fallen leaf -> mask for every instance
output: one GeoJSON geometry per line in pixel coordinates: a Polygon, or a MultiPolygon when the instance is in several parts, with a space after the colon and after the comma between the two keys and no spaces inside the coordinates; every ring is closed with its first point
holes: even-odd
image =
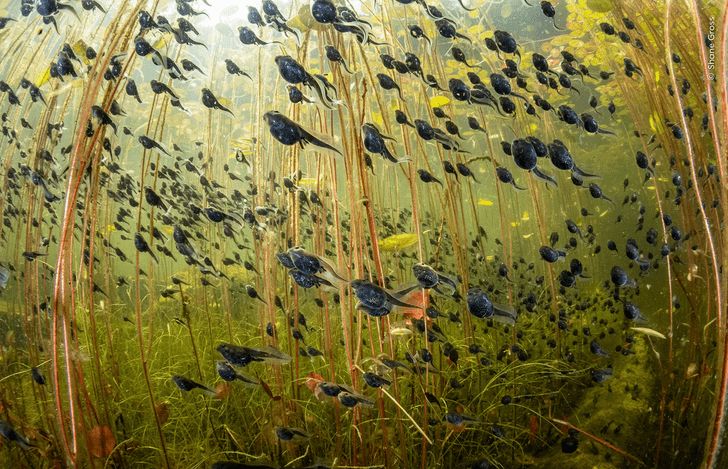
{"type": "Polygon", "coordinates": [[[104,459],[108,457],[113,451],[116,445],[112,430],[108,427],[101,425],[93,428],[88,435],[88,443],[91,454],[96,457],[104,459]]]}
{"type": "Polygon", "coordinates": [[[225,382],[220,384],[215,388],[216,393],[216,397],[219,399],[224,399],[228,397],[231,393],[232,389],[232,387],[229,382],[225,382]]]}
{"type": "Polygon", "coordinates": [[[532,444],[534,442],[536,433],[539,429],[539,423],[538,419],[535,415],[531,415],[530,417],[529,430],[529,444],[532,444]]]}
{"type": "Polygon", "coordinates": [[[632,330],[643,333],[649,336],[655,337],[657,338],[666,339],[666,336],[661,333],[651,329],[642,327],[631,327],[632,330]]]}
{"type": "MultiPolygon", "coordinates": [[[[567,434],[568,432],[569,426],[567,425],[562,424],[561,426],[561,430],[562,434],[567,434]]],[[[564,415],[562,420],[568,423],[568,420],[566,416],[564,415]]]]}
{"type": "Polygon", "coordinates": [[[426,295],[425,290],[419,289],[401,300],[408,303],[419,307],[416,308],[401,307],[401,310],[405,318],[422,319],[424,316],[424,307],[426,295]]]}
{"type": "Polygon", "coordinates": [[[307,375],[307,379],[308,378],[305,382],[306,387],[312,392],[315,392],[315,390],[319,382],[323,382],[326,380],[321,376],[316,373],[312,372],[307,375]]]}
{"type": "Polygon", "coordinates": [[[269,386],[259,377],[258,378],[260,382],[261,386],[271,399],[275,401],[281,400],[281,396],[274,396],[269,386]]]}
{"type": "Polygon", "coordinates": [[[157,413],[160,423],[163,424],[167,422],[169,418],[169,411],[165,402],[159,402],[155,404],[155,412],[157,413]]]}
{"type": "Polygon", "coordinates": [[[384,239],[378,241],[380,251],[391,252],[403,249],[416,244],[418,239],[416,234],[407,233],[390,236],[384,239]]]}

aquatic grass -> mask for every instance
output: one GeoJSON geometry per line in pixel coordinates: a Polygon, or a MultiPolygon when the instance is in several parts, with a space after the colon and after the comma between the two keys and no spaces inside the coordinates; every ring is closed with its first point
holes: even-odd
{"type": "MultiPolygon", "coordinates": [[[[54,298],[53,303],[55,311],[53,325],[53,353],[54,357],[53,374],[54,394],[58,411],[58,420],[65,449],[65,455],[70,463],[75,464],[77,445],[75,410],[72,397],[74,393],[74,380],[70,371],[71,365],[68,359],[68,352],[64,363],[66,370],[66,377],[69,395],[69,403],[71,439],[70,444],[62,419],[63,409],[60,396],[60,389],[58,351],[59,316],[69,310],[73,311],[71,304],[73,293],[67,294],[68,283],[66,277],[71,269],[67,259],[61,254],[58,259],[54,289],[54,298]]],[[[70,237],[73,230],[73,224],[68,222],[73,220],[71,211],[74,206],[80,182],[69,179],[68,192],[69,196],[66,201],[65,209],[64,224],[61,230],[61,240],[59,251],[70,251],[70,237]]],[[[101,83],[101,75],[97,74],[97,78],[90,91],[85,96],[80,122],[84,122],[88,117],[92,100],[101,83]]],[[[79,161],[80,144],[76,144],[70,173],[77,178],[84,174],[86,159],[79,161]]],[[[69,350],[70,343],[66,321],[64,319],[61,330],[63,335],[63,344],[65,351],[69,350]]],[[[82,141],[83,126],[78,130],[78,142],[82,141]]],[[[105,63],[106,67],[109,62],[110,56],[105,63]]]]}
{"type": "MultiPolygon", "coordinates": [[[[723,355],[723,362],[718,361],[718,366],[721,374],[717,390],[717,397],[714,409],[715,420],[711,423],[712,428],[711,437],[707,445],[707,452],[704,460],[706,467],[714,467],[717,463],[716,456],[725,417],[726,397],[728,385],[728,353],[723,355]]],[[[725,308],[726,286],[725,281],[721,286],[718,264],[718,256],[712,237],[708,218],[698,190],[697,191],[699,206],[706,229],[711,255],[716,285],[716,311],[718,322],[718,346],[728,352],[728,344],[725,340],[723,314],[725,308]]],[[[719,65],[718,71],[723,85],[721,92],[721,109],[724,121],[728,110],[726,94],[726,70],[725,61],[718,61],[719,65]]],[[[721,155],[716,122],[716,117],[712,105],[708,106],[713,137],[714,149],[717,155],[721,155]]],[[[705,43],[697,33],[700,50],[701,63],[703,67],[703,77],[708,84],[709,76],[705,43]]],[[[693,144],[688,131],[685,135],[690,157],[690,162],[694,187],[698,188],[699,184],[695,172],[695,162],[693,158],[693,144]]],[[[691,4],[693,17],[697,31],[702,31],[700,17],[697,4],[694,0],[691,4]]],[[[720,44],[726,44],[728,23],[725,8],[723,14],[723,28],[720,34],[720,44]]],[[[724,179],[727,171],[724,162],[718,161],[718,171],[724,179]]],[[[666,7],[666,17],[665,22],[669,24],[671,3],[669,0],[666,7]]],[[[707,90],[709,104],[713,102],[713,93],[708,85],[707,90]]],[[[728,251],[723,247],[722,261],[724,266],[728,255],[728,251]]],[[[687,128],[685,116],[680,113],[682,128],[687,128]]],[[[726,191],[721,191],[721,200],[726,207],[726,191]]],[[[669,51],[670,37],[666,31],[665,41],[669,51]]],[[[723,142],[728,134],[724,128],[723,133],[723,142]]],[[[673,86],[676,87],[676,81],[672,73],[673,86]]],[[[668,61],[672,70],[674,71],[672,61],[668,61]]],[[[721,53],[725,58],[726,50],[721,53]]]]}
{"type": "MultiPolygon", "coordinates": [[[[133,289],[131,305],[138,309],[136,326],[122,321],[123,310],[116,312],[109,299],[104,308],[97,304],[100,298],[92,293],[92,276],[83,276],[74,302],[79,323],[93,331],[79,334],[79,345],[92,344],[93,355],[91,365],[84,365],[85,379],[77,379],[72,402],[78,417],[85,419],[73,425],[80,430],[100,418],[110,421],[117,413],[116,409],[123,406],[127,427],[136,429],[139,441],[148,442],[167,436],[169,459],[175,465],[224,457],[220,449],[228,443],[210,439],[199,445],[193,434],[217,427],[218,435],[237,436],[236,446],[251,445],[242,451],[225,453],[225,457],[249,459],[265,452],[287,462],[296,459],[307,461],[316,453],[337,454],[337,461],[344,455],[345,463],[387,467],[401,465],[424,466],[434,461],[458,462],[460,455],[471,453],[497,460],[505,454],[501,443],[488,445],[482,438],[487,431],[468,431],[466,435],[450,433],[441,426],[428,430],[427,420],[430,415],[437,416],[439,411],[422,398],[422,390],[428,390],[449,405],[456,404],[442,378],[431,373],[413,377],[395,372],[394,393],[398,406],[385,399],[378,399],[378,409],[351,412],[335,404],[319,405],[300,384],[307,372],[320,373],[333,381],[351,384],[368,393],[360,383],[359,373],[351,370],[365,357],[384,352],[400,360],[405,350],[414,351],[425,345],[436,357],[446,378],[473,369],[468,387],[478,386],[477,403],[473,408],[478,415],[487,415],[492,409],[503,416],[510,413],[506,407],[501,410],[496,398],[509,391],[515,396],[522,387],[541,385],[559,393],[548,403],[555,408],[572,407],[567,391],[590,380],[586,372],[597,364],[582,361],[583,344],[570,349],[578,358],[573,368],[579,373],[570,374],[554,383],[549,375],[540,374],[537,367],[546,367],[549,374],[563,371],[534,357],[522,367],[512,356],[496,363],[498,381],[487,375],[489,370],[467,361],[472,358],[463,353],[458,368],[449,369],[442,352],[435,353],[440,345],[423,342],[418,337],[410,342],[395,342],[387,332],[391,326],[390,321],[372,320],[359,313],[353,314],[351,294],[344,288],[340,289],[340,304],[333,303],[330,295],[320,295],[324,302],[324,309],[315,309],[310,299],[317,294],[294,287],[293,295],[289,294],[290,281],[279,271],[271,255],[285,248],[289,237],[297,244],[310,242],[302,231],[311,226],[315,234],[311,243],[314,252],[323,255],[328,248],[334,248],[339,271],[344,273],[352,265],[350,279],[376,273],[377,280],[383,282],[386,275],[401,282],[409,278],[410,254],[399,252],[392,256],[370,255],[378,252],[378,239],[386,234],[379,222],[385,217],[396,215],[403,207],[411,208],[412,215],[408,221],[418,238],[417,259],[425,262],[433,255],[437,265],[463,273],[463,286],[483,277],[509,293],[509,303],[516,305],[515,288],[491,277],[489,261],[479,268],[477,275],[470,275],[474,257],[467,250],[470,241],[476,240],[482,256],[494,251],[495,247],[471,234],[472,226],[493,224],[489,234],[500,227],[503,246],[498,248],[509,268],[522,251],[529,252],[536,237],[529,242],[519,238],[531,229],[525,222],[513,230],[509,222],[520,220],[519,214],[525,209],[534,214],[542,244],[547,244],[546,228],[550,222],[549,208],[555,203],[553,194],[541,192],[538,185],[528,181],[531,198],[530,203],[498,188],[497,196],[499,216],[493,216],[495,207],[491,210],[476,206],[477,198],[486,192],[485,186],[492,180],[487,170],[480,185],[456,183],[445,178],[445,188],[431,191],[416,180],[415,167],[426,167],[435,172],[448,156],[441,148],[432,149],[419,139],[412,141],[412,133],[406,128],[401,140],[407,154],[416,154],[415,163],[400,167],[385,167],[375,162],[377,177],[372,177],[363,163],[363,153],[358,132],[360,123],[371,119],[372,113],[378,112],[390,133],[399,138],[400,132],[389,124],[390,104],[369,79],[367,85],[356,79],[354,88],[348,89],[346,77],[334,70],[334,82],[338,84],[349,110],[339,109],[339,120],[330,112],[317,113],[316,120],[306,121],[310,113],[297,107],[290,107],[293,116],[330,135],[340,133],[345,154],[343,159],[327,157],[317,152],[307,152],[301,155],[298,149],[283,150],[269,143],[264,128],[256,124],[262,112],[282,100],[276,95],[272,104],[264,98],[264,53],[258,48],[258,90],[251,94],[250,115],[242,118],[251,122],[251,135],[258,135],[252,156],[254,163],[251,175],[261,193],[272,190],[272,183],[267,178],[268,170],[276,168],[279,182],[282,175],[289,175],[300,167],[307,177],[319,176],[325,168],[328,175],[316,185],[319,193],[330,192],[332,200],[324,199],[324,208],[316,212],[319,218],[315,224],[299,211],[300,205],[295,194],[273,195],[273,203],[290,208],[290,219],[282,231],[283,236],[268,243],[261,239],[254,239],[250,245],[254,250],[248,255],[263,276],[242,282],[253,284],[268,302],[269,307],[250,302],[237,289],[242,281],[239,277],[229,284],[224,280],[220,289],[201,287],[198,282],[191,290],[180,290],[181,295],[168,302],[160,300],[156,292],[162,275],[169,273],[175,265],[167,261],[154,268],[143,254],[135,269],[141,268],[153,275],[152,280],[137,282],[133,289]],[[296,409],[305,408],[304,413],[281,411],[281,405],[272,403],[261,389],[243,393],[241,388],[233,386],[233,395],[222,401],[206,400],[196,393],[182,393],[169,383],[169,371],[197,374],[202,378],[215,378],[211,367],[217,358],[213,348],[224,336],[231,342],[252,345],[271,343],[290,353],[295,359],[290,368],[258,367],[256,372],[263,376],[276,394],[284,396],[283,405],[296,409]],[[329,362],[310,364],[297,353],[301,344],[292,341],[288,318],[280,315],[272,302],[276,294],[282,297],[286,310],[293,313],[294,325],[298,327],[296,311],[304,313],[320,332],[307,335],[307,341],[317,347],[320,339],[329,362]],[[325,437],[306,448],[268,442],[268,436],[261,435],[262,419],[271,420],[281,418],[293,425],[304,423],[304,427],[322,429],[325,437]],[[167,424],[157,425],[157,437],[148,412],[150,403],[156,416],[158,411],[152,398],[152,388],[158,399],[167,400],[171,415],[167,424]],[[433,448],[421,438],[412,435],[408,419],[400,413],[399,405],[406,409],[436,443],[433,448]],[[119,401],[111,396],[94,399],[106,389],[103,381],[113,377],[118,386],[119,401]],[[279,325],[278,340],[265,336],[264,327],[268,321],[279,325]],[[136,350],[122,339],[135,338],[134,328],[139,338],[136,350]],[[140,351],[144,365],[150,370],[148,375],[135,363],[140,351]],[[187,325],[165,324],[181,314],[187,325]],[[436,208],[439,197],[445,197],[443,214],[436,208]],[[315,417],[313,423],[302,420],[309,409],[315,417]],[[493,396],[480,389],[482,376],[493,396]],[[330,226],[324,221],[330,211],[335,222],[330,226]],[[344,339],[345,346],[334,351],[339,339],[344,339]],[[253,417],[252,408],[263,410],[259,417],[253,417]],[[422,440],[422,452],[412,450],[422,440]],[[327,231],[333,235],[333,240],[326,240],[327,231]],[[428,241],[434,238],[437,244],[429,245],[428,241]],[[119,363],[133,358],[129,365],[119,363]],[[242,402],[233,402],[242,396],[246,396],[242,402]],[[347,219],[350,228],[341,225],[347,219]],[[185,300],[190,300],[189,306],[183,306],[185,300]],[[417,391],[408,389],[414,383],[417,391]],[[96,331],[100,327],[105,327],[106,331],[96,331]],[[462,198],[470,198],[470,205],[462,198]],[[367,200],[356,205],[356,200],[367,200]],[[143,390],[145,380],[148,391],[143,390]],[[84,383],[89,386],[84,392],[84,383]],[[371,107],[365,109],[367,101],[371,107]],[[334,437],[343,434],[345,438],[334,437]]],[[[481,343],[493,358],[502,343],[511,344],[516,342],[516,327],[503,337],[501,328],[491,328],[487,338],[473,331],[472,326],[482,327],[481,323],[472,319],[463,308],[459,308],[463,321],[462,329],[456,329],[444,320],[439,321],[459,351],[469,343],[481,343]]],[[[690,282],[681,271],[673,271],[672,261],[668,260],[668,278],[679,281],[680,299],[694,312],[700,311],[708,301],[696,301],[701,288],[690,282]]],[[[551,304],[551,311],[563,306],[581,327],[588,324],[589,316],[564,305],[564,296],[557,294],[552,273],[550,273],[550,297],[548,284],[536,291],[551,304]]],[[[174,109],[168,109],[165,98],[152,106],[156,110],[146,120],[160,122],[158,138],[169,139],[175,124],[174,109]],[[169,112],[170,120],[164,120],[169,112]]],[[[97,201],[102,201],[107,218],[96,221],[90,214],[83,218],[82,228],[89,226],[94,233],[99,226],[107,226],[115,207],[100,193],[85,196],[85,206],[92,207],[97,201]]],[[[424,64],[428,65],[441,82],[449,75],[439,57],[443,50],[436,45],[430,55],[419,49],[424,64]]],[[[423,89],[413,100],[402,107],[410,117],[425,114],[433,121],[435,120],[423,89]]],[[[376,19],[390,26],[382,28],[387,38],[396,38],[395,31],[402,28],[398,20],[401,10],[387,7],[376,19]]],[[[209,144],[222,143],[215,133],[229,126],[208,112],[204,132],[199,135],[209,144]]],[[[162,448],[155,444],[155,450],[145,449],[123,458],[130,464],[153,464],[157,457],[162,457],[162,448]]],[[[211,247],[216,239],[224,245],[228,241],[218,229],[205,227],[202,232],[211,240],[203,245],[217,266],[224,254],[215,252],[211,247]]],[[[500,418],[508,432],[518,431],[529,411],[529,405],[513,405],[513,419],[500,418]]],[[[714,336],[717,326],[716,312],[710,306],[707,319],[699,318],[700,340],[705,342],[714,336]]],[[[554,327],[547,322],[548,308],[544,303],[537,316],[523,316],[530,324],[527,332],[554,327]]],[[[324,39],[317,33],[305,38],[302,56],[305,60],[319,42],[338,41],[330,34],[324,39]]],[[[102,265],[111,261],[110,253],[92,236],[80,245],[103,254],[102,265]]],[[[113,274],[116,270],[107,265],[105,269],[98,267],[89,269],[104,273],[105,290],[115,297],[113,274]]],[[[25,306],[26,317],[33,318],[34,336],[45,337],[45,320],[34,319],[32,303],[25,306]]],[[[210,164],[206,173],[208,179],[218,179],[224,175],[220,167],[225,157],[215,156],[214,164],[210,164]]],[[[503,134],[500,123],[479,109],[479,120],[490,123],[489,130],[503,134]]],[[[37,264],[26,264],[26,277],[40,278],[48,272],[37,264]]],[[[364,62],[373,54],[350,43],[346,46],[350,60],[359,52],[364,62]]],[[[680,364],[685,358],[679,346],[670,344],[669,352],[663,354],[680,364]]],[[[690,262],[699,261],[701,273],[707,272],[707,260],[689,253],[683,258],[690,262]]],[[[535,341],[522,343],[529,352],[538,350],[537,356],[549,351],[535,341]]],[[[522,459],[529,451],[517,439],[509,444],[522,459]]],[[[40,303],[46,294],[42,289],[30,289],[34,304],[40,303]]],[[[558,132],[552,124],[555,119],[549,119],[543,125],[549,135],[558,136],[558,132]]],[[[42,232],[35,229],[26,246],[37,246],[42,232]]],[[[424,21],[418,8],[406,7],[404,11],[408,18],[413,12],[420,23],[424,21]]],[[[637,110],[632,117],[636,123],[645,120],[644,111],[637,110]]],[[[686,202],[683,219],[695,208],[695,201],[686,202]]],[[[37,213],[29,209],[30,216],[19,230],[30,231],[30,218],[37,213]]],[[[662,408],[667,407],[670,395],[665,393],[667,383],[663,385],[662,408]]],[[[165,160],[157,157],[154,187],[158,187],[157,170],[165,160]]],[[[77,252],[73,266],[80,273],[83,268],[77,252]]],[[[655,181],[655,194],[660,202],[666,200],[655,181]]],[[[698,391],[687,389],[686,394],[710,400],[698,391]]],[[[9,251],[17,255],[26,248],[18,244],[9,251]]],[[[254,203],[262,205],[268,202],[260,195],[253,198],[254,203]]],[[[672,314],[672,291],[669,292],[666,306],[672,314]]],[[[139,223],[146,226],[147,220],[145,213],[140,211],[139,223]]],[[[42,356],[35,348],[31,348],[34,359],[40,361],[42,356]]],[[[710,293],[720,286],[711,280],[708,286],[710,293]]],[[[698,354],[706,364],[707,350],[703,349],[698,354]]],[[[143,164],[145,178],[149,163],[155,160],[147,159],[143,164]]],[[[318,67],[323,71],[326,62],[319,57],[318,67]]],[[[411,42],[397,50],[413,50],[411,42]]],[[[90,181],[99,181],[101,175],[96,171],[90,181]]],[[[370,80],[375,68],[373,62],[367,74],[370,80]]],[[[565,339],[556,349],[559,354],[566,345],[565,339]]],[[[622,95],[629,96],[629,87],[623,86],[622,95]]],[[[522,123],[518,120],[513,123],[523,133],[522,123]]],[[[675,338],[680,337],[677,320],[675,324],[675,338]]],[[[469,162],[480,169],[479,159],[469,162]]],[[[180,48],[169,48],[179,57],[180,48]]],[[[73,103],[68,92],[65,105],[73,103]]],[[[456,108],[451,102],[448,113],[453,113],[456,108]]],[[[110,242],[114,239],[109,233],[104,239],[110,242]]],[[[223,80],[227,85],[233,82],[226,76],[223,80]]],[[[682,316],[682,311],[675,310],[675,317],[682,316]]],[[[26,407],[20,415],[31,413],[26,407]]],[[[495,154],[488,141],[490,155],[495,154]]],[[[13,395],[13,401],[25,402],[13,395]]],[[[214,152],[208,147],[207,158],[214,152]]],[[[50,122],[50,112],[43,115],[50,122]]],[[[56,308],[56,316],[64,312],[56,308]]],[[[691,346],[685,353],[694,353],[691,346]]],[[[210,80],[220,80],[212,74],[210,80]]],[[[715,191],[712,184],[706,190],[715,191]]],[[[412,79],[413,87],[420,86],[412,79]]],[[[594,270],[600,267],[595,260],[594,270]]],[[[578,199],[583,200],[583,195],[578,193],[578,199]]],[[[213,381],[202,381],[209,386],[213,381]]],[[[216,49],[213,57],[219,57],[216,49]]],[[[717,211],[713,216],[718,221],[717,211]]]]}

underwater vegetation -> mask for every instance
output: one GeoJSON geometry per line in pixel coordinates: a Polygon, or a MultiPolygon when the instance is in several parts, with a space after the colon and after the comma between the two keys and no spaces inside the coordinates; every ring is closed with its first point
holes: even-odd
{"type": "Polygon", "coordinates": [[[399,0],[372,1],[0,0],[0,436],[0,466],[18,468],[305,468],[728,467],[725,436],[728,401],[728,320],[725,246],[728,10],[725,2],[584,0],[561,1],[399,0]]]}

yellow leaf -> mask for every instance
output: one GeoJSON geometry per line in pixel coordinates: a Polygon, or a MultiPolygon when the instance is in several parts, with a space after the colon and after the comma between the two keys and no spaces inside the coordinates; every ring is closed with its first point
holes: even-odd
{"type": "Polygon", "coordinates": [[[561,35],[550,41],[550,44],[554,46],[561,46],[565,45],[569,42],[570,38],[568,35],[561,35]]]}
{"type": "Polygon", "coordinates": [[[481,199],[479,199],[478,204],[479,205],[488,206],[492,206],[493,204],[493,202],[489,200],[481,199]]]}
{"type": "Polygon", "coordinates": [[[228,99],[224,97],[217,97],[217,99],[219,102],[219,103],[228,108],[233,107],[233,103],[228,99]]]}
{"type": "Polygon", "coordinates": [[[593,11],[602,13],[606,13],[612,10],[613,8],[612,2],[609,0],[587,0],[586,4],[589,9],[593,11]]]}
{"type": "Polygon", "coordinates": [[[309,5],[304,5],[298,10],[298,15],[292,18],[288,21],[287,26],[295,28],[304,33],[310,29],[314,28],[318,29],[318,23],[314,19],[310,11],[309,5]]]}
{"type": "Polygon", "coordinates": [[[167,44],[170,35],[171,34],[167,33],[161,36],[156,40],[152,46],[155,49],[159,49],[163,47],[167,44]]]}
{"type": "Polygon", "coordinates": [[[372,118],[376,125],[381,126],[383,125],[383,119],[381,113],[377,112],[373,112],[375,113],[372,113],[372,118]]]}
{"type": "Polygon", "coordinates": [[[526,211],[525,210],[522,219],[522,221],[526,221],[530,220],[529,213],[526,211]]]}
{"type": "Polygon", "coordinates": [[[430,103],[431,107],[440,107],[448,104],[450,101],[447,97],[443,96],[432,96],[434,97],[430,98],[430,103]]]}
{"type": "MultiPolygon", "coordinates": [[[[237,146],[252,145],[252,139],[248,138],[239,138],[235,139],[231,139],[229,142],[231,146],[237,146]]],[[[231,158],[233,158],[236,156],[232,153],[231,158]]]]}
{"type": "Polygon", "coordinates": [[[314,178],[303,178],[299,180],[299,185],[314,185],[321,181],[325,175],[321,174],[318,179],[318,180],[314,178]]]}
{"type": "Polygon", "coordinates": [[[73,52],[87,65],[90,65],[91,62],[86,58],[86,52],[87,46],[84,41],[79,39],[72,47],[73,52]]]}
{"type": "Polygon", "coordinates": [[[50,66],[48,66],[44,71],[40,73],[36,79],[35,84],[38,87],[40,87],[48,81],[50,77],[50,66]]]}
{"type": "Polygon", "coordinates": [[[414,245],[417,241],[417,235],[410,233],[401,234],[393,235],[379,241],[379,247],[381,251],[389,252],[394,251],[397,249],[403,249],[410,246],[414,245]]]}

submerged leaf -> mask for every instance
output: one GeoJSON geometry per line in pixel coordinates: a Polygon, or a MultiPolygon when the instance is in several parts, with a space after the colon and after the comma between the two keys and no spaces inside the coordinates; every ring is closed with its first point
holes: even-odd
{"type": "Polygon", "coordinates": [[[263,389],[269,396],[272,400],[276,401],[281,400],[281,396],[274,396],[270,388],[266,382],[262,379],[258,377],[260,383],[263,389]]]}
{"type": "Polygon", "coordinates": [[[155,404],[155,411],[158,417],[161,425],[167,422],[169,418],[169,411],[167,406],[165,402],[159,402],[155,404]]]}
{"type": "Polygon", "coordinates": [[[613,9],[613,3],[609,0],[587,0],[586,3],[588,8],[594,12],[607,13],[613,9]]]}
{"type": "Polygon", "coordinates": [[[311,29],[320,29],[322,25],[318,24],[311,14],[310,5],[307,4],[300,7],[297,15],[292,18],[287,22],[287,26],[297,29],[304,33],[311,29]]]}
{"type": "Polygon", "coordinates": [[[101,425],[93,428],[88,435],[88,445],[93,456],[104,459],[110,456],[116,445],[112,430],[106,426],[101,425]]]}
{"type": "Polygon", "coordinates": [[[435,96],[431,98],[430,99],[430,103],[431,107],[441,107],[446,105],[450,103],[450,101],[447,97],[443,96],[435,96]]]}
{"type": "Polygon", "coordinates": [[[312,372],[305,376],[307,376],[305,383],[306,387],[312,392],[314,392],[319,382],[323,382],[326,380],[322,376],[314,372],[312,372]]]}
{"type": "Polygon", "coordinates": [[[427,291],[419,289],[410,294],[400,299],[409,304],[417,306],[414,308],[406,307],[402,307],[401,310],[404,316],[408,318],[419,319],[423,319],[425,308],[425,302],[427,298],[427,291]]]}
{"type": "Polygon", "coordinates": [[[47,82],[50,78],[50,66],[48,66],[45,70],[38,75],[35,81],[35,86],[40,87],[47,82]]]}
{"type": "Polygon", "coordinates": [[[664,339],[668,338],[667,337],[661,333],[656,331],[652,329],[640,327],[632,327],[631,329],[635,331],[643,333],[649,336],[664,339]]]}
{"type": "Polygon", "coordinates": [[[86,58],[86,51],[88,47],[86,43],[80,39],[76,41],[72,47],[73,52],[87,65],[90,65],[91,62],[86,58]]]}
{"type": "Polygon", "coordinates": [[[379,247],[381,251],[390,252],[394,251],[398,249],[402,249],[414,245],[417,241],[417,236],[414,234],[408,233],[410,234],[401,234],[393,235],[379,241],[379,247]]]}
{"type": "Polygon", "coordinates": [[[216,386],[215,390],[216,394],[215,397],[219,399],[223,399],[228,398],[232,391],[232,387],[229,382],[224,382],[216,386]]]}

